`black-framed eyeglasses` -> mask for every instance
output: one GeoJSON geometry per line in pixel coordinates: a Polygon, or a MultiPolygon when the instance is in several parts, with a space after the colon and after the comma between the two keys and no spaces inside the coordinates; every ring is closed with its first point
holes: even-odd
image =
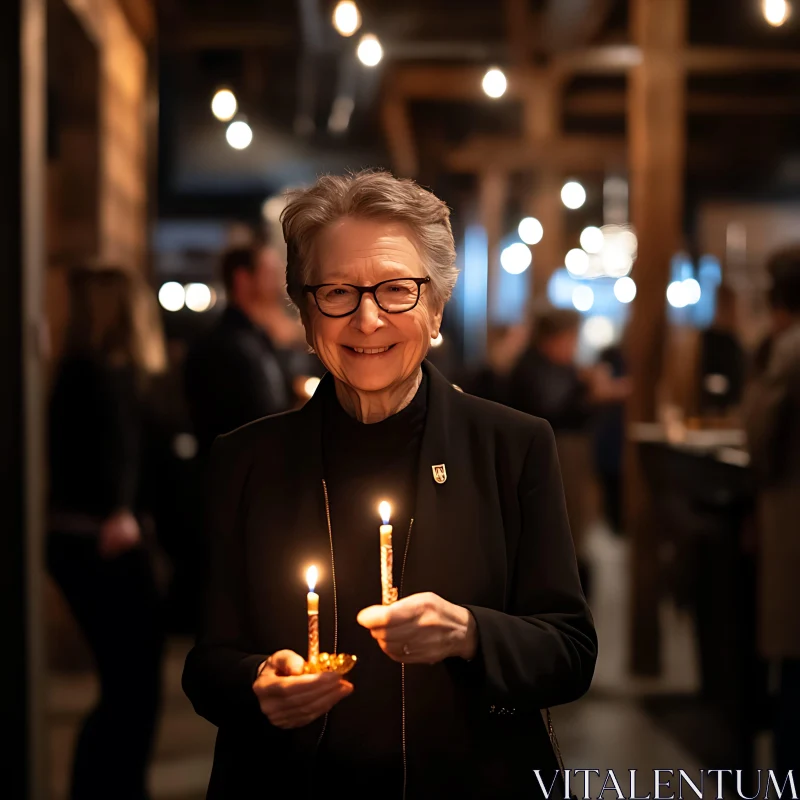
{"type": "Polygon", "coordinates": [[[341,283],[330,283],[311,286],[306,284],[302,290],[313,295],[317,306],[323,315],[336,318],[352,315],[359,307],[364,293],[372,294],[378,307],[386,313],[393,314],[403,313],[411,310],[417,306],[421,293],[421,286],[430,282],[430,277],[414,278],[391,279],[380,282],[372,286],[359,286],[341,283]]]}

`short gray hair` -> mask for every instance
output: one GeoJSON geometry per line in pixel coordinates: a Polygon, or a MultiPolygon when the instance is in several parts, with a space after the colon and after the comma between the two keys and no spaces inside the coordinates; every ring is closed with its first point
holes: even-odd
{"type": "Polygon", "coordinates": [[[283,233],[287,246],[287,291],[294,304],[301,308],[303,286],[309,282],[313,267],[313,247],[318,234],[337,220],[347,217],[405,223],[409,227],[420,249],[420,255],[427,270],[434,302],[443,305],[449,300],[458,275],[455,247],[450,220],[450,210],[445,203],[410,179],[400,179],[385,171],[364,170],[353,174],[321,176],[312,187],[291,191],[287,196],[287,204],[281,215],[283,233]]]}

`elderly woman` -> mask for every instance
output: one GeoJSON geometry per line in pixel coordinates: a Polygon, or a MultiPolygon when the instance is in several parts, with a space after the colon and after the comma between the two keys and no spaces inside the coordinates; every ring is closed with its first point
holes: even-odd
{"type": "Polygon", "coordinates": [[[596,657],[596,634],[579,582],[552,431],[545,421],[458,392],[425,358],[456,279],[454,243],[446,204],[411,182],[377,171],[342,177],[328,176],[292,196],[281,220],[288,248],[288,292],[300,310],[310,343],[329,372],[312,399],[301,411],[260,420],[216,440],[212,457],[210,521],[213,563],[207,624],[186,662],[183,685],[197,712],[219,727],[209,798],[231,799],[291,786],[302,796],[327,790],[362,797],[410,798],[473,797],[511,798],[541,792],[534,770],[558,793],[556,756],[540,709],[578,699],[590,686],[596,657]],[[303,575],[309,563],[320,566],[321,649],[358,655],[358,662],[346,680],[332,673],[302,674],[307,637],[303,575]],[[393,506],[396,603],[381,606],[377,505],[384,498],[393,506]]]}

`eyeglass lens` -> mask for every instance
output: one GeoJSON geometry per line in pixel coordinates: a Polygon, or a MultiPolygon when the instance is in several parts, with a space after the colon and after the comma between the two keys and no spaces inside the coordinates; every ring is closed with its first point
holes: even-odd
{"type": "MultiPolygon", "coordinates": [[[[414,307],[419,298],[419,287],[415,281],[398,279],[381,284],[377,289],[375,293],[377,303],[385,311],[391,313],[406,311],[414,307]]],[[[331,285],[318,288],[316,298],[320,308],[323,312],[336,315],[345,314],[354,310],[359,304],[360,293],[358,289],[345,285],[331,285]]]]}

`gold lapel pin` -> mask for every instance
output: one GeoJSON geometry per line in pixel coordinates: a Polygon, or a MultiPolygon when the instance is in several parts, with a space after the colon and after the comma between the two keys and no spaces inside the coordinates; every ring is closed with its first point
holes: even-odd
{"type": "Polygon", "coordinates": [[[443,484],[447,479],[446,467],[445,464],[440,464],[438,465],[433,465],[432,469],[434,480],[439,484],[443,484]]]}

